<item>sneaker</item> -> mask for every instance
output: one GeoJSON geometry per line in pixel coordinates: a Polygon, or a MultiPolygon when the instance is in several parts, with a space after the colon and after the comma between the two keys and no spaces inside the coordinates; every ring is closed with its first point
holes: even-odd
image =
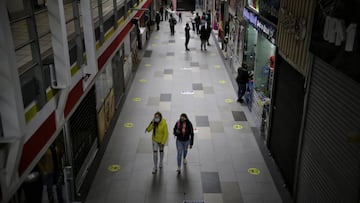
{"type": "Polygon", "coordinates": [[[155,168],[154,166],[152,173],[152,174],[156,174],[157,170],[156,166],[155,168]]]}
{"type": "Polygon", "coordinates": [[[176,170],[176,171],[179,175],[181,172],[181,170],[179,166],[176,170]]]}
{"type": "Polygon", "coordinates": [[[185,157],[183,160],[183,164],[186,165],[187,163],[187,159],[185,157]]]}
{"type": "Polygon", "coordinates": [[[163,168],[163,164],[164,163],[160,162],[159,167],[160,169],[163,168]]]}

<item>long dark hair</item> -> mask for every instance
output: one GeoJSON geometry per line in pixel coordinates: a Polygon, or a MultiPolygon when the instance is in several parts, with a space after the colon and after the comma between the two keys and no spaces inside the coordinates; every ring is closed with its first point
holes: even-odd
{"type": "Polygon", "coordinates": [[[161,113],[159,111],[155,113],[154,116],[154,118],[157,114],[160,118],[160,121],[159,122],[155,122],[153,123],[154,127],[157,127],[160,122],[162,119],[163,118],[161,113]]]}
{"type": "Polygon", "coordinates": [[[183,113],[179,116],[181,117],[185,117],[187,121],[188,119],[188,117],[186,113],[183,113]]]}
{"type": "Polygon", "coordinates": [[[155,113],[154,116],[158,115],[160,117],[160,121],[162,119],[162,115],[159,111],[155,113]]]}

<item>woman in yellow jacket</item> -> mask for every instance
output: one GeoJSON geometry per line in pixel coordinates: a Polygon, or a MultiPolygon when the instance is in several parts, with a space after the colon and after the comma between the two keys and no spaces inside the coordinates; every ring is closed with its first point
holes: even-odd
{"type": "Polygon", "coordinates": [[[168,127],[166,121],[162,116],[161,112],[156,112],[154,115],[154,119],[152,120],[148,126],[145,131],[147,132],[151,132],[152,130],[152,139],[153,153],[154,167],[152,172],[154,175],[157,171],[158,153],[159,150],[160,152],[160,161],[159,168],[163,167],[164,147],[168,137],[168,127]]]}

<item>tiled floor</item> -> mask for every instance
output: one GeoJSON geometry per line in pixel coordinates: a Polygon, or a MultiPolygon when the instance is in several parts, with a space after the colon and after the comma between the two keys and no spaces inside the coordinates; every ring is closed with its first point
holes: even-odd
{"type": "Polygon", "coordinates": [[[119,202],[140,203],[181,203],[185,200],[202,200],[208,203],[217,203],[266,202],[277,203],[282,201],[256,142],[253,131],[253,122],[246,107],[236,102],[236,94],[214,41],[210,40],[212,46],[208,47],[206,52],[200,50],[200,41],[198,36],[193,33],[189,45],[191,52],[185,52],[184,41],[184,22],[177,24],[175,36],[170,36],[170,30],[167,22],[161,22],[160,31],[153,32],[147,46],[130,90],[97,173],[86,201],[88,203],[104,202],[109,203],[119,202]],[[154,114],[159,109],[167,121],[170,135],[165,150],[164,167],[155,175],[151,174],[153,166],[151,142],[151,134],[143,132],[154,114]],[[182,173],[177,175],[175,139],[172,135],[172,129],[179,116],[183,112],[187,113],[194,126],[196,134],[193,149],[189,150],[187,165],[182,167],[182,173]],[[109,172],[108,167],[113,164],[119,164],[121,168],[116,172],[109,172]],[[130,122],[135,125],[131,128],[125,128],[124,124],[130,122]],[[146,83],[138,81],[146,78],[146,83]],[[140,102],[132,98],[141,98],[140,102]]]}

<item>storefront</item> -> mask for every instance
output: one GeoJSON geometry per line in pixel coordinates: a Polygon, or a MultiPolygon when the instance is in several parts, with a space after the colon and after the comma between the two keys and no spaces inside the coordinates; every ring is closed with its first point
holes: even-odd
{"type": "MultiPolygon", "coordinates": [[[[273,80],[273,76],[275,65],[275,53],[276,49],[275,42],[275,36],[276,30],[275,26],[268,22],[257,13],[253,12],[259,9],[257,8],[244,8],[243,13],[243,17],[245,20],[246,26],[244,34],[244,41],[242,62],[246,64],[249,68],[249,70],[252,74],[252,78],[248,85],[248,93],[246,96],[246,100],[250,111],[254,113],[256,125],[263,128],[266,124],[267,116],[269,113],[269,107],[271,96],[273,80]]],[[[254,4],[251,6],[256,6],[259,4],[254,4]]]]}

